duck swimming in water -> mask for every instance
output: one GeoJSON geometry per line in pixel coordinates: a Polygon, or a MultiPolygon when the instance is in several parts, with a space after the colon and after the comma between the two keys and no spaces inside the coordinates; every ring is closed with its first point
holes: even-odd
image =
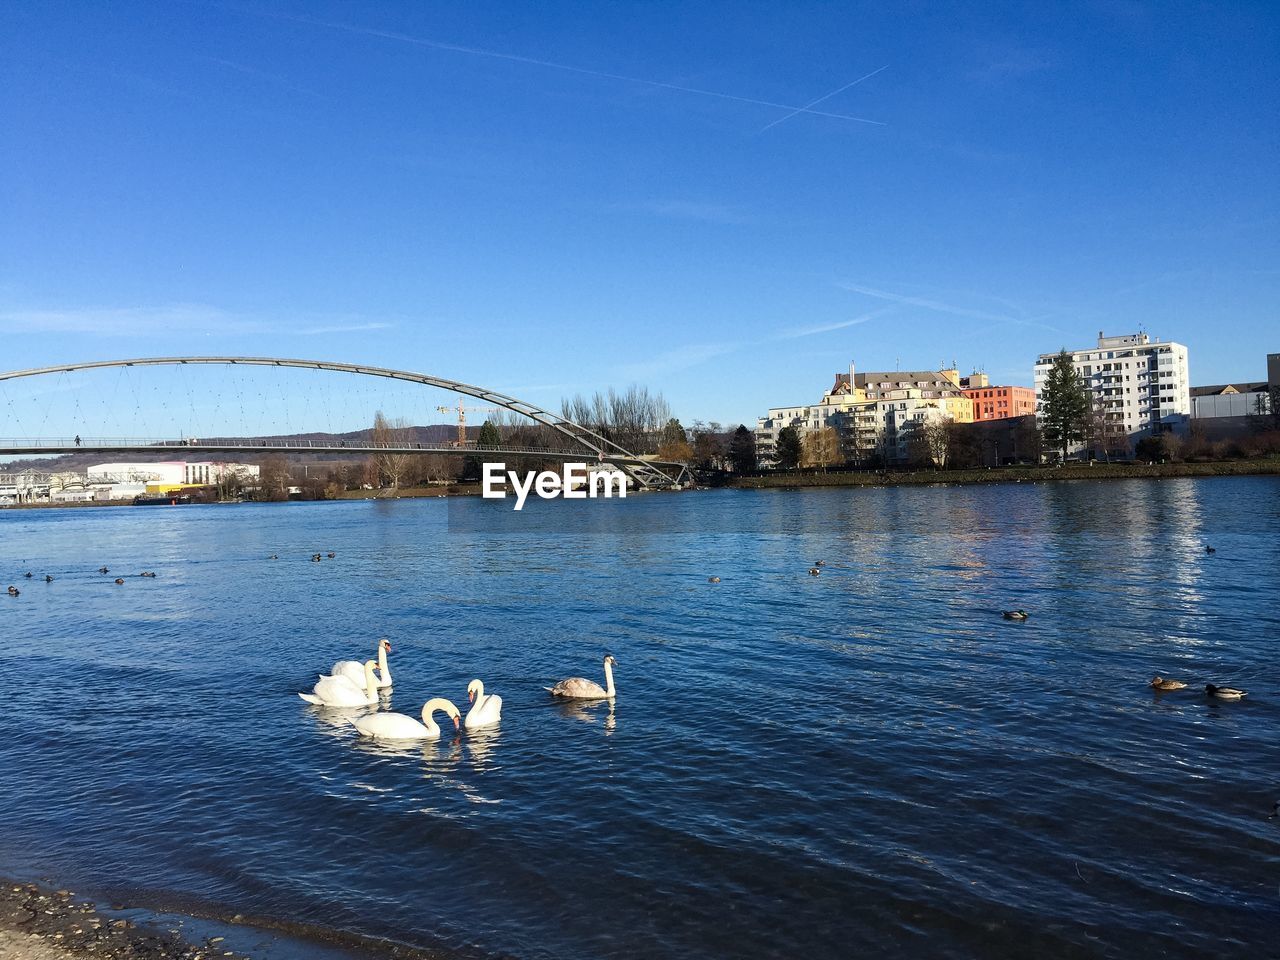
{"type": "Polygon", "coordinates": [[[103,566],[98,569],[99,573],[105,574],[109,573],[109,569],[105,566],[103,566]]]}
{"type": "Polygon", "coordinates": [[[1029,614],[1024,610],[1021,609],[1002,611],[1002,615],[1006,620],[1021,621],[1025,621],[1029,618],[1029,614]]]}
{"type": "Polygon", "coordinates": [[[20,592],[15,586],[9,585],[7,592],[10,596],[19,596],[20,592]]]}
{"type": "Polygon", "coordinates": [[[45,575],[44,580],[47,584],[53,582],[54,578],[50,575],[45,575]]]}
{"type": "Polygon", "coordinates": [[[820,575],[821,571],[817,566],[809,568],[808,574],[815,577],[820,575]]]}
{"type": "Polygon", "coordinates": [[[1205,554],[1215,554],[1216,550],[1214,547],[1206,545],[1205,548],[1205,554]]]}
{"type": "Polygon", "coordinates": [[[1153,679],[1149,685],[1154,689],[1164,691],[1176,690],[1185,688],[1187,684],[1183,682],[1175,680],[1163,678],[1157,675],[1153,679]]]}
{"type": "Polygon", "coordinates": [[[125,582],[123,578],[116,578],[114,582],[118,585],[123,585],[125,582]]]}
{"type": "Polygon", "coordinates": [[[1230,700],[1238,700],[1248,695],[1247,691],[1241,690],[1236,688],[1207,684],[1205,690],[1208,695],[1219,699],[1230,700]]]}
{"type": "Polygon", "coordinates": [[[31,579],[34,575],[29,571],[24,574],[25,579],[31,579]]]}
{"type": "Polygon", "coordinates": [[[720,583],[722,579],[718,576],[713,576],[708,578],[708,583],[720,583]]]}
{"type": "Polygon", "coordinates": [[[333,559],[337,557],[335,552],[329,552],[328,551],[327,556],[329,559],[333,559]]]}
{"type": "Polygon", "coordinates": [[[825,560],[820,559],[815,561],[814,562],[814,567],[820,567],[825,566],[826,562],[825,560]]]}
{"type": "Polygon", "coordinates": [[[148,571],[144,571],[138,576],[145,578],[156,578],[156,573],[148,571]]]}

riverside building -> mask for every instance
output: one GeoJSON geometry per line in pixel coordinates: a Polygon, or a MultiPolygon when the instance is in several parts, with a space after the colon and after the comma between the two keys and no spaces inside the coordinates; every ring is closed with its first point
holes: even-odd
{"type": "Polygon", "coordinates": [[[979,422],[1006,419],[1036,414],[1036,391],[1032,388],[1017,386],[991,386],[986,375],[976,373],[967,378],[962,378],[961,385],[965,394],[973,402],[973,420],[979,422]]]}
{"type": "Polygon", "coordinates": [[[878,456],[886,461],[901,462],[908,458],[911,438],[916,431],[929,421],[945,419],[960,423],[974,422],[973,401],[966,395],[957,369],[933,371],[894,371],[859,373],[851,362],[848,373],[837,373],[833,384],[817,404],[771,408],[765,417],[759,418],[755,432],[758,460],[767,465],[776,463],[777,434],[786,427],[794,427],[801,433],[831,428],[839,434],[844,459],[857,462],[878,456]]]}
{"type": "MultiPolygon", "coordinates": [[[[1100,331],[1095,347],[1068,352],[1073,366],[1084,382],[1094,410],[1110,430],[1131,438],[1172,429],[1191,415],[1191,404],[1187,346],[1170,341],[1152,340],[1144,333],[1107,337],[1100,331]]],[[[1037,412],[1042,408],[1044,386],[1058,353],[1044,353],[1037,358],[1034,371],[1037,412]]]]}

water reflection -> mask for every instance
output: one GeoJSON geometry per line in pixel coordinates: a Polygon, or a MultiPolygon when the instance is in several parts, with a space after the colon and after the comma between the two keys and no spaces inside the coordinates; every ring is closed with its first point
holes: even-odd
{"type": "Polygon", "coordinates": [[[474,767],[478,770],[483,770],[492,762],[495,750],[501,739],[501,723],[467,732],[465,746],[474,767]]]}
{"type": "Polygon", "coordinates": [[[564,700],[556,702],[556,708],[562,717],[592,724],[601,724],[607,733],[613,732],[617,727],[616,708],[616,700],[564,700]]]}
{"type": "Polygon", "coordinates": [[[321,733],[336,738],[340,738],[356,734],[356,729],[353,720],[372,711],[370,707],[330,707],[308,704],[306,710],[314,719],[321,733]]]}

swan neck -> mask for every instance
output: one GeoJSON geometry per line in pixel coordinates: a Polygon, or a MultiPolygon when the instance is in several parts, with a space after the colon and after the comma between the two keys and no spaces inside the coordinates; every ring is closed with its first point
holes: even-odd
{"type": "Polygon", "coordinates": [[[449,714],[449,708],[453,706],[451,702],[444,698],[433,698],[425,703],[422,710],[422,717],[424,726],[429,730],[439,731],[440,729],[433,719],[434,711],[441,710],[449,714]]]}
{"type": "Polygon", "coordinates": [[[378,692],[378,682],[374,672],[372,661],[365,664],[366,695],[372,699],[376,699],[378,692]]]}
{"type": "Polygon", "coordinates": [[[385,648],[379,640],[378,649],[378,667],[381,677],[384,682],[390,682],[391,677],[385,648]]]}
{"type": "Polygon", "coordinates": [[[606,680],[606,695],[611,698],[615,696],[615,689],[612,668],[612,666],[607,660],[604,664],[604,669],[606,680]]]}

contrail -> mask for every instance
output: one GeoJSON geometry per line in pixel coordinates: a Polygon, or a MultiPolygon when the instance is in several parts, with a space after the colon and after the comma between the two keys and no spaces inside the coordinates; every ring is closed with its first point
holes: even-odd
{"type": "MultiPolygon", "coordinates": [[[[266,13],[262,15],[295,22],[453,52],[514,62],[622,82],[633,83],[690,94],[791,111],[784,119],[802,113],[829,118],[884,126],[884,122],[850,115],[813,110],[812,105],[800,107],[660,81],[606,72],[513,54],[437,41],[389,31],[324,21],[304,16],[266,13]]],[[[830,96],[841,91],[834,91],[830,96]]]]}
{"type": "Polygon", "coordinates": [[[757,133],[762,133],[775,126],[784,122],[801,113],[811,112],[810,108],[876,75],[886,69],[887,64],[876,70],[850,82],[831,92],[810,102],[801,108],[796,108],[786,115],[766,125],[757,133]]]}

